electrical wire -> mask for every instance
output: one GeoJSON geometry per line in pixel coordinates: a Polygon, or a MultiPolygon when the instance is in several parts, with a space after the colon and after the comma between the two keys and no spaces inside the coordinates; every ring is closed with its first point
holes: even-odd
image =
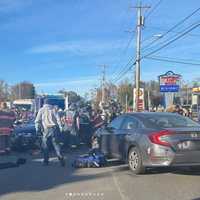
{"type": "Polygon", "coordinates": [[[150,10],[145,17],[145,19],[147,19],[151,16],[149,15],[153,15],[152,14],[158,7],[162,2],[164,0],[160,0],[156,3],[158,4],[155,4],[155,6],[151,8],[153,9],[150,9],[150,10]]]}
{"type": "MultiPolygon", "coordinates": [[[[173,39],[166,43],[160,47],[145,55],[141,57],[141,59],[146,58],[147,58],[151,55],[161,50],[174,42],[183,37],[189,33],[200,25],[200,23],[197,24],[192,26],[192,28],[187,29],[187,30],[173,39]]],[[[197,9],[187,16],[182,20],[176,24],[171,28],[163,34],[161,38],[158,38],[151,43],[151,45],[171,32],[186,21],[187,20],[195,14],[200,10],[200,8],[197,9]]],[[[115,82],[119,80],[131,69],[134,64],[135,66],[135,61],[131,66],[127,68],[127,67],[133,59],[131,59],[125,66],[121,71],[118,76],[118,77],[115,78],[113,82],[115,82]]],[[[155,6],[153,10],[153,11],[151,11],[150,14],[147,15],[147,17],[151,15],[151,13],[157,8],[161,2],[160,0],[155,6]]],[[[127,46],[129,47],[129,46],[131,42],[129,42],[127,46]]],[[[151,59],[153,59],[152,57],[151,59]]]]}
{"type": "Polygon", "coordinates": [[[174,57],[164,56],[154,55],[153,57],[166,59],[179,61],[188,62],[193,62],[200,63],[200,60],[198,60],[190,58],[180,58],[174,57]]]}
{"type": "Polygon", "coordinates": [[[200,66],[200,63],[185,62],[183,61],[173,60],[160,57],[146,57],[145,59],[155,60],[158,61],[165,62],[174,63],[187,65],[200,66]]]}
{"type": "Polygon", "coordinates": [[[130,46],[130,45],[134,38],[135,34],[132,34],[132,35],[129,40],[125,48],[124,53],[126,54],[130,46]]]}
{"type": "Polygon", "coordinates": [[[132,68],[135,64],[134,62],[130,67],[125,70],[118,78],[119,79],[117,79],[112,83],[117,83],[120,79],[121,81],[121,77],[122,79],[132,68]]]}
{"type": "MultiPolygon", "coordinates": [[[[165,28],[154,26],[145,26],[145,28],[157,30],[162,31],[167,31],[167,29],[165,28]]],[[[191,34],[188,34],[188,36],[196,37],[200,37],[200,34],[193,33],[189,33],[191,34]]],[[[172,33],[176,33],[180,34],[182,32],[180,31],[171,31],[172,33]]]]}
{"type": "Polygon", "coordinates": [[[121,70],[118,74],[112,81],[113,82],[115,82],[117,79],[118,81],[118,79],[121,75],[121,74],[125,73],[123,72],[127,70],[127,67],[128,69],[131,63],[132,61],[133,63],[134,58],[132,58],[130,59],[129,60],[127,64],[123,66],[121,70]]]}
{"type": "Polygon", "coordinates": [[[115,74],[117,77],[117,72],[120,67],[120,64],[124,55],[127,53],[128,49],[129,48],[132,41],[135,35],[136,34],[132,34],[132,35],[128,41],[127,40],[127,45],[125,47],[123,52],[121,53],[123,53],[120,58],[118,64],[117,66],[116,64],[116,68],[113,73],[115,77],[115,74]]]}
{"type": "MultiPolygon", "coordinates": [[[[155,53],[159,51],[168,46],[179,39],[183,37],[196,28],[200,26],[200,23],[196,23],[192,25],[188,28],[187,29],[187,30],[173,39],[166,43],[162,46],[151,52],[146,55],[141,57],[141,59],[146,58],[155,53]]],[[[122,73],[118,75],[120,76],[115,78],[117,79],[114,80],[114,82],[123,76],[130,70],[130,66],[128,69],[126,69],[127,67],[133,59],[133,57],[125,66],[120,73],[122,73]]],[[[184,63],[183,61],[182,64],[184,63]]]]}
{"type": "Polygon", "coordinates": [[[162,33],[162,37],[159,37],[155,39],[155,40],[145,47],[145,49],[152,45],[153,44],[167,35],[182,24],[198,12],[200,11],[200,8],[198,8],[184,18],[177,23],[167,31],[163,34],[162,33]]]}
{"type": "Polygon", "coordinates": [[[145,55],[140,58],[142,59],[146,57],[148,57],[153,54],[159,51],[168,46],[176,41],[180,39],[189,33],[193,30],[200,26],[200,23],[195,23],[192,27],[190,26],[191,28],[188,29],[187,27],[187,30],[173,39],[166,43],[160,47],[145,55]]]}

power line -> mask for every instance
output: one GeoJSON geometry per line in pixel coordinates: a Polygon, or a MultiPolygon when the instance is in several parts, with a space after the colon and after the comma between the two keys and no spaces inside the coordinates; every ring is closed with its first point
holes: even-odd
{"type": "Polygon", "coordinates": [[[146,57],[146,59],[154,60],[164,62],[174,63],[187,65],[200,66],[200,63],[185,62],[181,61],[173,60],[160,57],[146,57]]]}
{"type": "Polygon", "coordinates": [[[150,9],[150,10],[145,17],[145,19],[149,18],[151,16],[149,15],[153,15],[152,14],[162,2],[164,0],[160,0],[156,3],[158,4],[155,4],[155,6],[151,8],[153,9],[150,9]]]}
{"type": "Polygon", "coordinates": [[[190,61],[200,63],[200,60],[198,60],[190,58],[180,58],[174,57],[164,56],[154,55],[153,57],[166,59],[179,61],[188,62],[192,62],[190,61]]]}
{"type": "Polygon", "coordinates": [[[130,58],[132,59],[129,59],[128,63],[122,67],[121,71],[119,73],[112,81],[115,82],[117,79],[118,81],[118,79],[121,75],[121,74],[125,73],[123,72],[127,70],[127,66],[128,68],[129,66],[134,59],[135,58],[130,58]]]}
{"type": "Polygon", "coordinates": [[[124,52],[125,54],[128,50],[132,41],[133,41],[135,34],[132,34],[125,48],[124,52]]]}
{"type": "MultiPolygon", "coordinates": [[[[115,77],[115,74],[117,77],[117,72],[120,67],[120,63],[121,63],[123,57],[126,53],[134,37],[134,34],[133,34],[128,41],[128,42],[123,52],[123,54],[120,58],[118,63],[118,67],[117,65],[116,68],[113,73],[115,77]]],[[[125,66],[129,64],[130,60],[129,61],[125,66]]]]}
{"type": "Polygon", "coordinates": [[[193,30],[200,26],[200,23],[197,23],[195,26],[195,24],[191,27],[193,28],[190,28],[186,31],[176,37],[163,45],[155,50],[154,50],[151,52],[141,57],[141,59],[142,59],[151,55],[159,51],[168,46],[174,42],[178,40],[186,35],[193,30]]]}
{"type": "MultiPolygon", "coordinates": [[[[167,29],[162,27],[152,26],[145,26],[145,28],[154,29],[154,30],[167,31],[167,29]]],[[[200,37],[200,34],[193,33],[189,33],[191,34],[188,34],[188,36],[196,37],[200,37]]],[[[181,31],[170,31],[173,33],[178,33],[179,34],[183,32],[181,31]]]]}
{"type": "MultiPolygon", "coordinates": [[[[168,42],[162,46],[155,50],[142,57],[141,59],[145,58],[159,51],[172,43],[181,38],[190,32],[194,29],[198,27],[200,24],[196,24],[198,25],[195,25],[191,28],[185,32],[181,34],[172,40],[168,42]]],[[[175,28],[179,26],[192,16],[197,12],[200,10],[200,8],[198,8],[189,15],[179,22],[174,26],[167,31],[167,32],[163,34],[163,37],[167,35],[168,33],[172,32],[175,28]]],[[[118,77],[115,78],[114,81],[117,81],[123,77],[132,67],[132,66],[128,68],[127,67],[133,59],[131,59],[123,68],[120,72],[118,76],[118,77]]],[[[128,48],[131,42],[131,39],[128,43],[127,48],[128,48]]],[[[158,3],[160,4],[161,2],[159,1],[158,3]]],[[[158,6],[157,4],[156,8],[158,6]]],[[[134,62],[133,66],[135,64],[134,62]]],[[[154,41],[155,42],[158,40],[154,41]]],[[[160,39],[159,37],[158,39],[160,39]]]]}
{"type": "MultiPolygon", "coordinates": [[[[114,65],[117,66],[113,73],[114,74],[116,74],[117,70],[118,72],[119,67],[118,67],[120,64],[122,60],[122,59],[126,53],[134,37],[134,33],[129,39],[128,37],[127,44],[123,47],[121,44],[121,48],[125,48],[124,49],[121,54],[120,52],[120,55],[122,55],[118,57],[120,57],[119,60],[117,58],[118,62],[116,63],[119,63],[114,65]]],[[[135,32],[134,30],[133,32],[135,32]]],[[[122,29],[122,26],[121,27],[122,29]]]]}
{"type": "Polygon", "coordinates": [[[159,40],[167,35],[175,29],[186,21],[198,12],[200,11],[200,8],[198,8],[195,10],[183,19],[181,20],[172,27],[167,31],[163,34],[162,33],[162,37],[158,37],[157,39],[153,41],[147,46],[144,48],[147,48],[159,40]]]}
{"type": "Polygon", "coordinates": [[[121,77],[122,79],[132,68],[135,64],[134,62],[130,67],[125,70],[114,82],[115,83],[119,81],[120,79],[121,81],[121,77]]]}

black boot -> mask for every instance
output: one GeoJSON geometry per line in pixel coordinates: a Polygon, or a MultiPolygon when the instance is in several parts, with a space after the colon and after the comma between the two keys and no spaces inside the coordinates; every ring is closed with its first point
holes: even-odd
{"type": "Polygon", "coordinates": [[[65,159],[63,157],[59,157],[61,158],[58,158],[62,167],[65,167],[66,163],[65,164],[65,159]]]}

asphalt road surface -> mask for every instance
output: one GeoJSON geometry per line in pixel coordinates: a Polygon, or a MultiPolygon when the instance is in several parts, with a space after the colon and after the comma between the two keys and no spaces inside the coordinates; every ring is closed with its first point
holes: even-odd
{"type": "Polygon", "coordinates": [[[41,165],[41,156],[35,156],[33,157],[27,156],[28,162],[24,165],[17,168],[3,169],[0,170],[0,200],[62,200],[69,199],[76,200],[80,199],[111,200],[151,200],[187,200],[200,199],[200,172],[196,171],[178,170],[163,170],[151,171],[146,175],[133,175],[128,169],[126,165],[111,162],[109,167],[101,168],[96,168],[74,169],[71,165],[72,160],[79,154],[85,152],[82,149],[81,151],[71,152],[67,154],[67,158],[68,162],[65,168],[61,167],[55,158],[51,158],[51,165],[46,167],[41,165]]]}

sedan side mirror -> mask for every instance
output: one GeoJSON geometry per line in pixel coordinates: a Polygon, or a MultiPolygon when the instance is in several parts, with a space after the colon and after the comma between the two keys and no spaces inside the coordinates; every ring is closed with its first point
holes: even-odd
{"type": "Polygon", "coordinates": [[[129,130],[134,129],[134,124],[132,123],[128,123],[127,128],[129,130]]]}

